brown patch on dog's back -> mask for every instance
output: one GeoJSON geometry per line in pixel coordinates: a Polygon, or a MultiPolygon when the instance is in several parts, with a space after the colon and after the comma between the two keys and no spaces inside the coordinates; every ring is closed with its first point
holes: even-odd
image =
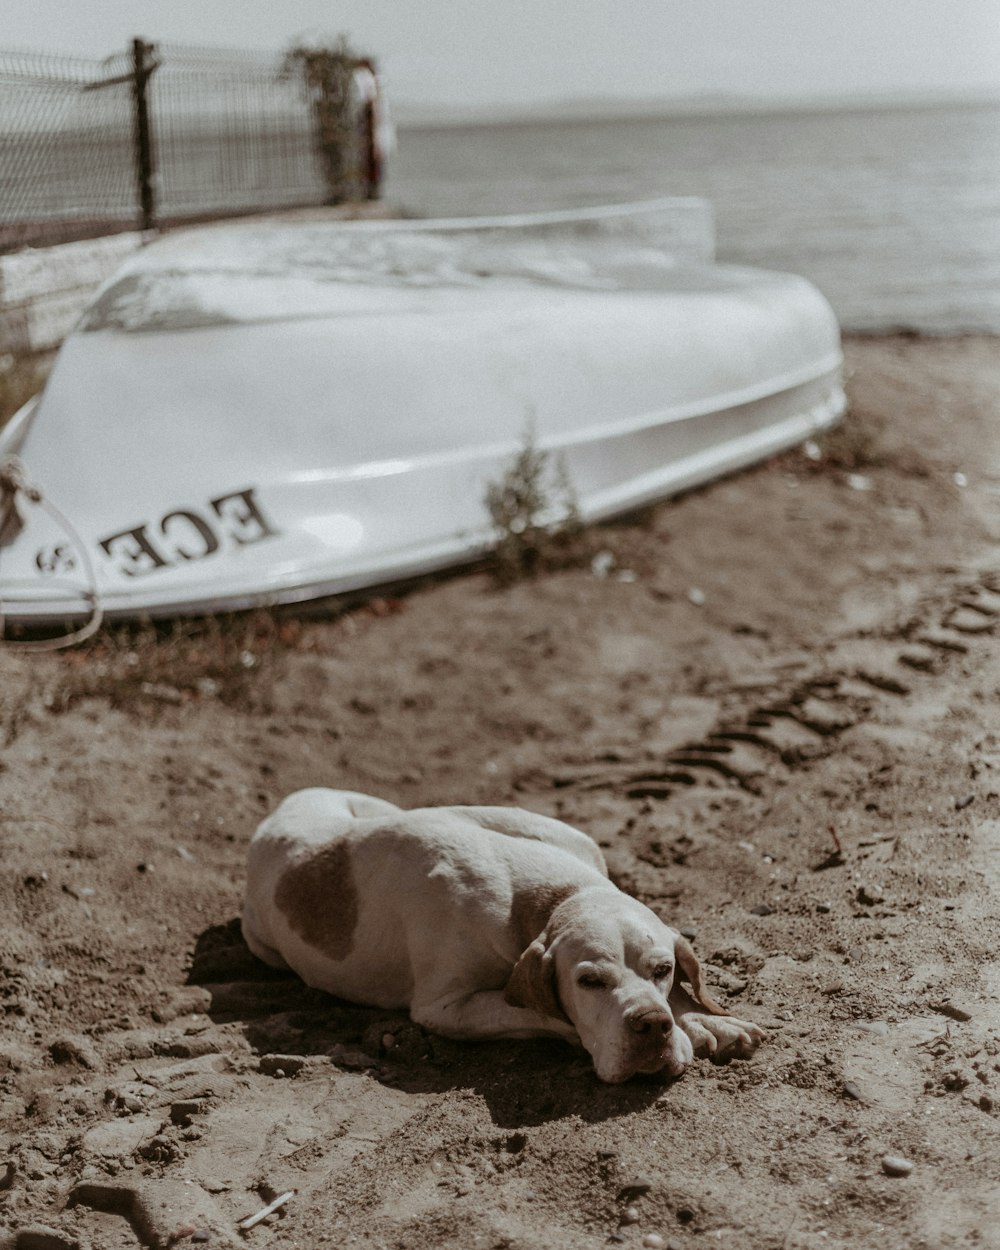
{"type": "Polygon", "coordinates": [[[574,884],[550,885],[546,884],[518,892],[512,900],[510,915],[511,928],[524,950],[545,928],[553,911],[568,897],[580,888],[574,884]]]}
{"type": "Polygon", "coordinates": [[[342,840],[331,843],[288,869],[279,883],[274,901],[284,915],[293,931],[306,942],[336,960],[343,960],[353,950],[353,937],[358,917],[358,900],[351,867],[351,852],[348,843],[342,840]]]}

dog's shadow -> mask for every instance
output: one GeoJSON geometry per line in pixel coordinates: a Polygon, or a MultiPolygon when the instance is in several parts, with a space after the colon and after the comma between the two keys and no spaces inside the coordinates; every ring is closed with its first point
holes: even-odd
{"type": "Polygon", "coordinates": [[[254,956],[243,940],[238,919],[206,929],[198,938],[187,983],[207,988],[212,998],[207,1013],[215,1023],[239,1022],[253,1051],[261,1057],[261,1071],[301,1067],[322,1056],[341,1068],[363,1071],[388,1086],[415,1094],[471,1089],[483,1096],[495,1124],[504,1129],[524,1128],[573,1115],[592,1123],[617,1118],[648,1107],[670,1089],[662,1078],[637,1078],[623,1085],[609,1086],[597,1080],[589,1055],[557,1040],[458,1042],[434,1035],[414,1024],[405,1013],[358,1006],[305,986],[297,976],[272,969],[254,956]]]}

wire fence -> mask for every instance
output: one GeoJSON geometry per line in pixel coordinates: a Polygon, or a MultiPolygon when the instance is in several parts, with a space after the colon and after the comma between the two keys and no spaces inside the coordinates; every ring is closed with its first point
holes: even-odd
{"type": "Polygon", "coordinates": [[[379,182],[377,92],[372,61],[355,56],[343,45],[326,49],[299,49],[280,55],[151,44],[137,38],[127,52],[99,61],[0,51],[0,252],[216,216],[375,197],[379,182]]]}

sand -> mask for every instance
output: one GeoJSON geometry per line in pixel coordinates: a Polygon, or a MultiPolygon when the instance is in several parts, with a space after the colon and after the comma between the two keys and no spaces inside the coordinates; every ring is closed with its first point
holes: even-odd
{"type": "Polygon", "coordinates": [[[236,1224],[285,1192],[293,1195],[244,1238],[257,1247],[597,1248],[605,1246],[787,1248],[1000,1246],[1000,928],[996,898],[1000,859],[1000,514],[1000,351],[995,340],[848,339],[850,417],[819,452],[796,451],[592,535],[599,561],[498,590],[485,571],[462,574],[327,620],[252,620],[207,637],[105,639],[84,652],[33,657],[0,651],[0,1020],[0,1223],[17,1246],[241,1245],[236,1224]],[[585,1056],[553,1041],[464,1044],[429,1036],[399,1015],[340,1003],[266,971],[244,948],[237,927],[247,842],[258,820],[292,789],[318,783],[370,792],[404,805],[508,802],[568,819],[601,841],[617,882],[693,937],[714,994],[768,1033],[754,1059],[723,1066],[699,1059],[681,1079],[601,1086],[585,1056]]]}

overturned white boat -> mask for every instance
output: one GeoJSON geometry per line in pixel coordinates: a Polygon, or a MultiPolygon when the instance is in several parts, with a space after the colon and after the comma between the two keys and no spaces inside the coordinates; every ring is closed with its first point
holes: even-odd
{"type": "Polygon", "coordinates": [[[108,617],[170,616],[307,600],[407,578],[476,557],[493,541],[484,499],[487,484],[500,479],[529,434],[539,450],[560,456],[584,520],[604,519],[785,449],[833,423],[843,410],[839,332],[828,303],[810,283],[795,276],[713,265],[702,202],[658,201],[644,205],[514,218],[427,222],[247,222],[177,233],[140,251],[101,289],[62,349],[42,395],[18,413],[0,434],[0,608],[8,627],[83,619],[98,605],[108,617]]]}

